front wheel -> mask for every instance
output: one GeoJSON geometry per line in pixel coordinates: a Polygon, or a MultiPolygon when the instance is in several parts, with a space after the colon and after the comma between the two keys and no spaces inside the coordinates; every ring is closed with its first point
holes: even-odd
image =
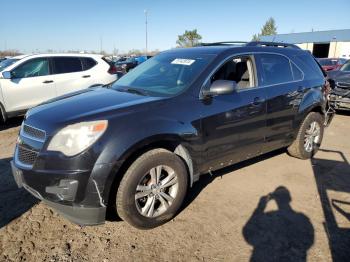
{"type": "Polygon", "coordinates": [[[319,148],[321,144],[323,138],[324,128],[324,117],[320,114],[316,112],[312,112],[307,115],[302,124],[295,140],[288,148],[289,155],[302,159],[308,159],[315,155],[319,148]]]}
{"type": "Polygon", "coordinates": [[[124,220],[130,224],[138,228],[143,229],[154,228],[172,219],[180,207],[186,194],[188,179],[187,170],[184,163],[180,157],[169,151],[164,149],[155,149],[147,152],[138,158],[129,168],[125,174],[119,186],[116,198],[117,214],[124,220]]]}

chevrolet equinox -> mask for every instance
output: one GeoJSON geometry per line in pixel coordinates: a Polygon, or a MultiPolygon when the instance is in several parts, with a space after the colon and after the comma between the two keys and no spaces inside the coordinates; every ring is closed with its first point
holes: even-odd
{"type": "Polygon", "coordinates": [[[113,212],[128,223],[138,228],[154,228],[172,219],[179,210],[187,191],[201,175],[280,148],[287,148],[290,155],[302,159],[308,159],[316,153],[321,143],[326,121],[327,93],[323,71],[310,53],[293,45],[262,42],[253,42],[240,44],[220,42],[191,48],[166,51],[146,61],[111,85],[91,88],[71,93],[49,101],[28,111],[21,127],[12,163],[13,175],[18,185],[46,203],[71,221],[83,225],[102,224],[106,218],[106,213],[113,212]]]}

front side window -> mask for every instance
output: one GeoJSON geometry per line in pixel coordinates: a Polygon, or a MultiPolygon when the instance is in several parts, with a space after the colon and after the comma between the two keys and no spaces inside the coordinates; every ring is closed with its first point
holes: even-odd
{"type": "Polygon", "coordinates": [[[32,59],[23,63],[13,70],[12,69],[12,74],[14,78],[24,78],[33,77],[44,76],[49,74],[49,64],[47,59],[45,58],[39,58],[35,59],[32,59]]]}
{"type": "Polygon", "coordinates": [[[274,54],[261,54],[258,59],[260,63],[261,67],[261,80],[263,85],[271,85],[283,83],[290,82],[294,80],[289,59],[283,56],[274,54]]]}
{"type": "Polygon", "coordinates": [[[230,59],[217,70],[211,78],[211,83],[217,80],[224,80],[235,81],[238,89],[251,88],[256,86],[256,83],[254,75],[254,66],[252,58],[249,56],[239,56],[230,59]]]}
{"type": "Polygon", "coordinates": [[[82,64],[80,58],[76,57],[57,57],[53,58],[53,64],[54,68],[53,73],[56,74],[71,73],[75,72],[79,72],[83,70],[82,68],[82,64]]]}
{"type": "Polygon", "coordinates": [[[171,52],[160,54],[144,62],[115,82],[112,88],[118,90],[131,90],[131,89],[148,94],[158,96],[172,96],[180,93],[188,88],[191,84],[208,65],[216,55],[204,54],[193,54],[181,52],[171,52]]]}

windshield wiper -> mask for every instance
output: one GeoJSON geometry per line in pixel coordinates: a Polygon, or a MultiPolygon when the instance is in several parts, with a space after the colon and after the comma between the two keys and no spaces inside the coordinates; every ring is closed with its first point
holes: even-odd
{"type": "Polygon", "coordinates": [[[148,95],[147,92],[139,89],[131,88],[119,88],[116,90],[123,92],[127,92],[136,94],[144,96],[147,96],[148,95]]]}

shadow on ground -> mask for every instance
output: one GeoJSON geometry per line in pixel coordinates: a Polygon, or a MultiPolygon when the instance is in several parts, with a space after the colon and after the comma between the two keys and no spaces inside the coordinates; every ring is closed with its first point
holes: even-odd
{"type": "Polygon", "coordinates": [[[243,229],[242,233],[245,239],[253,248],[250,261],[306,261],[308,249],[314,244],[314,229],[308,217],[302,213],[294,211],[290,205],[292,198],[289,191],[286,187],[280,186],[273,192],[260,198],[259,202],[255,210],[243,229]],[[269,201],[275,201],[279,209],[266,212],[265,210],[269,201]]]}
{"type": "Polygon", "coordinates": [[[11,128],[15,127],[20,126],[23,120],[23,117],[14,117],[16,118],[11,118],[9,119],[4,123],[3,124],[0,120],[0,131],[1,131],[11,128]]]}
{"type": "Polygon", "coordinates": [[[340,151],[328,150],[321,150],[328,158],[340,157],[341,160],[335,160],[319,158],[313,158],[311,161],[318,190],[325,218],[324,227],[326,233],[328,237],[331,254],[334,261],[349,261],[350,255],[350,165],[344,154],[340,151]]]}
{"type": "Polygon", "coordinates": [[[5,159],[0,159],[0,228],[4,227],[9,223],[16,218],[20,216],[28,210],[34,205],[38,202],[37,200],[23,189],[19,189],[16,184],[12,176],[11,172],[10,161],[10,157],[5,159]]]}
{"type": "Polygon", "coordinates": [[[229,174],[237,170],[270,158],[287,152],[285,149],[281,149],[253,158],[233,165],[216,171],[212,172],[212,174],[205,174],[200,177],[199,181],[194,183],[192,188],[189,189],[181,209],[180,212],[186,208],[195,200],[202,190],[218,177],[222,177],[227,174],[229,174]]]}

